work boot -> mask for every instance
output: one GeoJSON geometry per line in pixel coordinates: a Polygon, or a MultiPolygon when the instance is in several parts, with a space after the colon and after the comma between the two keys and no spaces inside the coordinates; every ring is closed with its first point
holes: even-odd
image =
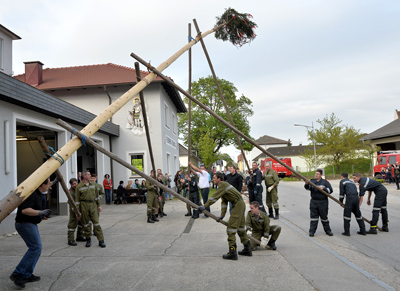
{"type": "Polygon", "coordinates": [[[147,223],[155,223],[152,219],[151,213],[149,216],[148,214],[147,223]]]}
{"type": "Polygon", "coordinates": [[[276,209],[275,210],[275,215],[274,219],[277,220],[279,219],[279,208],[278,208],[276,209]]]}
{"type": "Polygon", "coordinates": [[[330,231],[326,231],[326,234],[329,236],[333,236],[333,233],[330,231]]]}
{"type": "Polygon", "coordinates": [[[236,243],[234,246],[230,247],[229,251],[228,253],[223,255],[223,259],[234,260],[238,260],[238,258],[236,248],[236,243]]]}
{"type": "Polygon", "coordinates": [[[168,215],[164,212],[163,211],[163,216],[167,216],[168,215]]]}
{"type": "Polygon", "coordinates": [[[376,226],[374,227],[371,226],[370,230],[365,233],[369,234],[377,234],[376,226]]]}
{"type": "Polygon", "coordinates": [[[152,220],[156,222],[159,222],[159,218],[158,220],[157,217],[154,215],[152,215],[152,220]]]}
{"type": "Polygon", "coordinates": [[[192,216],[192,214],[193,213],[189,212],[184,215],[186,216],[192,216]]]}
{"type": "Polygon", "coordinates": [[[86,242],[86,245],[84,246],[89,247],[91,246],[91,238],[88,238],[86,242]]]}
{"type": "Polygon", "coordinates": [[[100,240],[102,241],[99,241],[99,245],[101,248],[105,248],[106,247],[106,243],[105,245],[104,240],[100,240]]]}
{"type": "Polygon", "coordinates": [[[77,246],[77,244],[75,240],[71,240],[73,241],[68,241],[68,245],[73,246],[77,246]]]}
{"type": "Polygon", "coordinates": [[[364,228],[363,230],[357,231],[357,234],[362,235],[366,235],[366,232],[364,228]]]}
{"type": "Polygon", "coordinates": [[[13,283],[18,287],[22,289],[25,288],[25,281],[21,275],[17,275],[19,276],[14,276],[13,279],[10,275],[10,279],[15,282],[13,283]]]}
{"type": "Polygon", "coordinates": [[[244,245],[244,249],[243,250],[238,252],[239,255],[250,256],[252,256],[252,251],[250,247],[250,240],[248,240],[248,242],[244,245]]]}
{"type": "Polygon", "coordinates": [[[36,276],[33,274],[31,274],[31,276],[25,279],[24,278],[25,282],[36,282],[41,280],[40,276],[36,276]]]}
{"type": "Polygon", "coordinates": [[[268,242],[267,244],[270,248],[271,250],[275,250],[277,249],[275,243],[276,240],[275,240],[271,238],[268,242]]]}
{"type": "Polygon", "coordinates": [[[75,240],[81,242],[87,241],[86,240],[86,238],[84,237],[80,237],[75,240]]]}
{"type": "Polygon", "coordinates": [[[268,209],[269,213],[269,217],[272,218],[274,218],[273,212],[273,208],[271,207],[269,208],[268,209]]]}
{"type": "Polygon", "coordinates": [[[384,232],[389,232],[388,225],[388,221],[384,221],[383,223],[382,230],[384,232]]]}
{"type": "Polygon", "coordinates": [[[350,236],[350,232],[349,231],[345,231],[341,234],[345,236],[350,236]]]}
{"type": "Polygon", "coordinates": [[[159,215],[160,218],[164,217],[163,216],[163,212],[160,212],[159,215]]]}
{"type": "Polygon", "coordinates": [[[193,210],[193,213],[192,218],[195,219],[199,218],[199,211],[197,210],[193,210]]]}

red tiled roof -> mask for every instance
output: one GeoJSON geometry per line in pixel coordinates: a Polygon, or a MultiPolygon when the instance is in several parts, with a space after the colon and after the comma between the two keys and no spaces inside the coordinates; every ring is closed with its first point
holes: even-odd
{"type": "MultiPolygon", "coordinates": [[[[136,83],[136,76],[135,69],[110,63],[107,64],[57,68],[49,68],[43,69],[43,83],[34,87],[38,88],[36,89],[47,90],[66,88],[83,87],[125,84],[128,84],[136,83]]],[[[19,75],[13,77],[25,83],[25,74],[19,75]]],[[[150,73],[141,71],[143,78],[150,73]]],[[[153,81],[163,81],[159,76],[153,81]]]]}

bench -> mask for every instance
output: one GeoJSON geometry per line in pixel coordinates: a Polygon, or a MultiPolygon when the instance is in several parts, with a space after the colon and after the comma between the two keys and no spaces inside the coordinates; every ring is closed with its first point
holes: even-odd
{"type": "Polygon", "coordinates": [[[115,198],[114,203],[115,204],[122,204],[124,199],[128,203],[135,203],[135,201],[139,203],[140,204],[144,202],[146,189],[114,189],[113,192],[115,198]]]}

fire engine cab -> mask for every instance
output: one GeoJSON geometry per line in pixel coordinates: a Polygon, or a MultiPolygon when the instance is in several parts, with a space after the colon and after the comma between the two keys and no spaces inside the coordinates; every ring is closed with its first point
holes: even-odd
{"type": "Polygon", "coordinates": [[[396,162],[400,162],[400,151],[398,150],[396,151],[381,151],[377,158],[377,162],[375,166],[374,167],[374,177],[377,179],[382,179],[381,170],[386,168],[389,163],[392,167],[392,177],[394,177],[394,170],[393,166],[396,162]]]}
{"type": "MultiPolygon", "coordinates": [[[[262,159],[260,169],[262,172],[264,174],[266,170],[266,164],[268,163],[272,165],[272,169],[277,172],[278,176],[281,178],[289,176],[292,176],[292,172],[273,159],[271,158],[267,158],[263,160],[262,159]]],[[[291,167],[292,167],[292,163],[291,158],[280,158],[279,160],[291,167]]]]}

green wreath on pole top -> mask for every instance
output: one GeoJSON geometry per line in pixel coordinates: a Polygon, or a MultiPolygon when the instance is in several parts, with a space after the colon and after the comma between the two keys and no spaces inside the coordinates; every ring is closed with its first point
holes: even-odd
{"type": "Polygon", "coordinates": [[[251,20],[253,18],[251,14],[245,13],[242,14],[231,8],[228,8],[220,17],[216,17],[217,21],[216,25],[218,26],[225,23],[227,24],[223,26],[215,32],[215,37],[224,41],[230,41],[234,46],[240,47],[245,44],[249,43],[255,39],[256,35],[254,31],[257,26],[257,24],[251,20]]]}

